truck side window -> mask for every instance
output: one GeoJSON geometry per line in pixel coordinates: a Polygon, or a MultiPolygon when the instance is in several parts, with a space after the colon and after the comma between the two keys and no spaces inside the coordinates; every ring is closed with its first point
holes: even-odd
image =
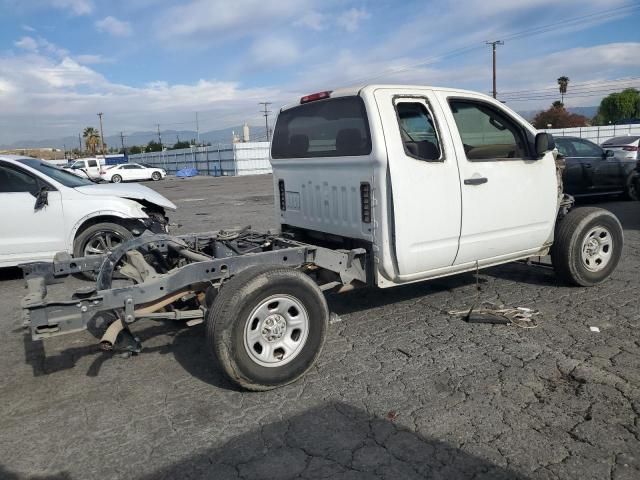
{"type": "Polygon", "coordinates": [[[97,161],[93,160],[89,160],[88,162],[88,166],[91,167],[97,167],[97,161]]]}
{"type": "Polygon", "coordinates": [[[400,130],[405,152],[409,156],[428,161],[437,161],[441,159],[441,150],[433,119],[430,113],[422,102],[399,102],[396,106],[400,130]]]}
{"type": "Polygon", "coordinates": [[[518,159],[526,157],[526,143],[521,128],[504,114],[490,105],[482,102],[461,100],[450,100],[449,104],[451,109],[463,144],[468,161],[486,161],[506,159],[518,159]]]}

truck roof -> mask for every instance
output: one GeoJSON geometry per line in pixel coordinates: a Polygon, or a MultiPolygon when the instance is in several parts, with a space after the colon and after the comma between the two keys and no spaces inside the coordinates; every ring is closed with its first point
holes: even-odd
{"type": "MultiPolygon", "coordinates": [[[[333,90],[326,90],[331,92],[331,98],[333,98],[358,95],[365,91],[370,92],[380,89],[414,90],[427,90],[461,94],[465,94],[484,95],[475,91],[461,89],[441,87],[425,85],[405,84],[361,84],[363,85],[358,85],[343,87],[333,90]]],[[[299,100],[294,103],[287,104],[281,108],[281,111],[300,105],[300,101],[299,100]]],[[[485,95],[487,98],[492,98],[487,95],[485,95]]]]}

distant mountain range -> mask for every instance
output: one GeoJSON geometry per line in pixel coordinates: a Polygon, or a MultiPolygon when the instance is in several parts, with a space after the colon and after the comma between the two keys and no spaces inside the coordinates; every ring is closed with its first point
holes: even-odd
{"type": "MultiPolygon", "coordinates": [[[[63,138],[25,141],[18,141],[8,145],[0,145],[0,149],[45,148],[66,148],[70,150],[78,147],[78,136],[68,136],[63,138]]],[[[200,139],[201,143],[222,144],[231,144],[233,132],[237,135],[242,135],[242,126],[238,126],[220,130],[216,130],[200,133],[200,139]]],[[[167,146],[173,145],[178,141],[189,141],[197,138],[197,132],[190,130],[161,130],[162,143],[167,146]]],[[[124,137],[125,145],[129,147],[135,145],[146,145],[151,140],[158,141],[158,133],[151,131],[130,133],[124,137]]],[[[264,140],[265,134],[265,127],[250,126],[250,139],[264,140]]],[[[107,135],[104,140],[108,147],[121,148],[121,139],[119,135],[107,135]]]]}
{"type": "MultiPolygon", "coordinates": [[[[8,145],[0,145],[0,149],[45,148],[49,147],[61,149],[65,147],[70,150],[78,147],[78,136],[69,136],[64,138],[24,141],[18,141],[8,145]]],[[[242,126],[228,128],[200,133],[200,139],[201,143],[222,144],[232,144],[232,134],[242,135],[242,126]]],[[[161,134],[163,144],[169,146],[174,144],[178,141],[188,141],[197,137],[196,131],[188,130],[162,130],[161,134]]],[[[151,131],[129,133],[125,138],[125,145],[129,147],[135,145],[146,145],[150,140],[158,141],[157,132],[151,131]]],[[[572,107],[567,109],[571,112],[586,116],[588,118],[592,118],[596,115],[598,107],[592,106],[590,107],[572,107]]],[[[265,140],[264,126],[250,126],[250,139],[265,140]]],[[[121,148],[121,142],[120,135],[111,135],[104,138],[108,147],[121,148]]],[[[530,110],[517,112],[530,122],[540,110],[530,110]]]]}

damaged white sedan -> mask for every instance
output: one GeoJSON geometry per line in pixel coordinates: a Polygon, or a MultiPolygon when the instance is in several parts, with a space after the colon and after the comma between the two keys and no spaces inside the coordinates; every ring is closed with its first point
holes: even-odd
{"type": "Polygon", "coordinates": [[[97,184],[60,169],[45,161],[20,156],[0,155],[0,267],[15,266],[25,262],[41,260],[52,260],[57,252],[66,252],[76,257],[107,253],[122,243],[148,230],[154,233],[167,233],[166,209],[175,210],[176,206],[170,201],[150,188],[139,185],[119,185],[97,184]]]}

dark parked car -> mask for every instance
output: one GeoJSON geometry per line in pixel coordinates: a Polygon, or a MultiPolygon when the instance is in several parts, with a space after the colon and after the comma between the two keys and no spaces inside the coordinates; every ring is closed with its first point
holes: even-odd
{"type": "Polygon", "coordinates": [[[556,145],[560,154],[565,157],[566,166],[563,178],[565,192],[574,196],[624,194],[627,199],[638,200],[637,182],[633,176],[637,161],[615,157],[613,152],[602,148],[596,144],[588,140],[575,137],[555,137],[556,145]]]}

